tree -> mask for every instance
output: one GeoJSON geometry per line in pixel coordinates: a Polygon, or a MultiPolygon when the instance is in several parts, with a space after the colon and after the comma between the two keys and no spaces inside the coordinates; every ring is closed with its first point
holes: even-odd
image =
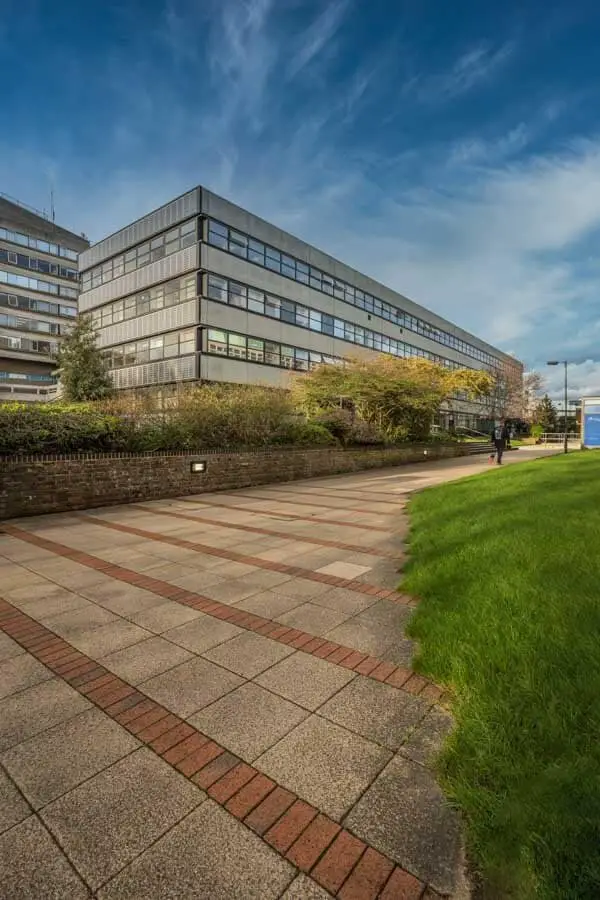
{"type": "Polygon", "coordinates": [[[556,407],[546,393],[540,402],[537,405],[533,414],[533,424],[541,427],[544,432],[554,432],[557,428],[557,421],[558,417],[556,407]]]}
{"type": "Polygon", "coordinates": [[[469,397],[485,396],[492,388],[492,379],[486,371],[466,369],[451,369],[422,358],[399,358],[383,354],[376,357],[353,358],[338,366],[323,365],[296,379],[292,389],[297,405],[311,416],[327,413],[344,406],[353,410],[357,418],[376,428],[387,440],[394,441],[407,439],[420,440],[428,437],[433,419],[444,401],[449,402],[458,391],[469,397]]]}
{"type": "Polygon", "coordinates": [[[79,402],[104,399],[111,396],[114,390],[105,359],[96,344],[96,333],[89,317],[80,316],[60,347],[56,357],[58,367],[57,372],[59,376],[64,399],[71,402],[79,402]]]}

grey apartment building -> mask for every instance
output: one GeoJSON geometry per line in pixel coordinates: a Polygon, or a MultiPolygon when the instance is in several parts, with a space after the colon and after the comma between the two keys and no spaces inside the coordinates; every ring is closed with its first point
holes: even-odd
{"type": "MultiPolygon", "coordinates": [[[[188,382],[226,382],[286,387],[292,375],[323,363],[336,364],[359,352],[425,357],[451,367],[492,368],[507,364],[521,367],[514,359],[390,289],[202,187],[197,187],[83,251],[78,259],[81,273],[80,312],[90,314],[98,331],[99,346],[106,352],[115,386],[121,390],[160,386],[165,394],[188,382]]],[[[458,400],[454,405],[455,424],[475,427],[486,415],[485,405],[458,400]]]]}
{"type": "Polygon", "coordinates": [[[44,401],[55,394],[54,356],[61,340],[76,318],[79,287],[77,261],[78,253],[90,245],[87,239],[58,226],[42,214],[0,194],[0,401],[44,401]]]}

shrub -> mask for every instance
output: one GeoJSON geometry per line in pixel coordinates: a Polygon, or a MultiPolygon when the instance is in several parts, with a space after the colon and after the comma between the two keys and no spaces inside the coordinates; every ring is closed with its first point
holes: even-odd
{"type": "Polygon", "coordinates": [[[300,420],[295,422],[289,422],[283,425],[273,436],[273,443],[284,445],[319,446],[335,445],[338,443],[336,439],[328,429],[320,423],[300,420]]]}
{"type": "Polygon", "coordinates": [[[22,453],[63,453],[122,449],[127,444],[127,430],[120,418],[103,412],[90,404],[34,404],[13,403],[0,405],[0,454],[11,455],[22,453]]]}

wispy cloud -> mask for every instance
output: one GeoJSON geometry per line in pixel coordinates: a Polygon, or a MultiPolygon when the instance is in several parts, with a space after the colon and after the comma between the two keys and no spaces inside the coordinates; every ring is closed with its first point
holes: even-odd
{"type": "Polygon", "coordinates": [[[516,48],[515,42],[508,41],[496,47],[483,43],[472,47],[460,55],[448,70],[433,74],[425,73],[412,76],[405,86],[405,94],[414,95],[419,101],[426,103],[444,102],[461,96],[484,84],[497,74],[513,55],[516,48]]]}
{"type": "Polygon", "coordinates": [[[344,16],[349,4],[349,0],[334,0],[327,4],[313,22],[300,34],[295,51],[290,59],[287,69],[288,77],[294,78],[313,62],[330,43],[341,26],[344,16]]]}

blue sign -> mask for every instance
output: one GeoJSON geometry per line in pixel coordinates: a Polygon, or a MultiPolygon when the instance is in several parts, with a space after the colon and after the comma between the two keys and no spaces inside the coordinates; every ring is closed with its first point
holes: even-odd
{"type": "Polygon", "coordinates": [[[584,424],[584,445],[587,447],[600,447],[600,405],[591,405],[585,407],[584,424]]]}

